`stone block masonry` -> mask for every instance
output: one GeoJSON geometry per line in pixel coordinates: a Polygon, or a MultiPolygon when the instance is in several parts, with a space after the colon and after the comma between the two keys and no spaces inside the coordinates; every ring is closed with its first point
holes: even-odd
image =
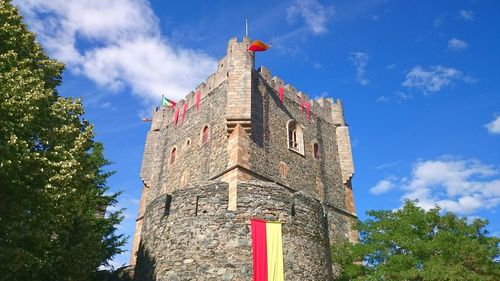
{"type": "Polygon", "coordinates": [[[252,280],[252,259],[250,219],[280,220],[283,224],[283,240],[285,280],[334,280],[338,268],[330,261],[330,246],[343,237],[355,242],[357,234],[352,228],[356,220],[352,182],[354,172],[348,127],[344,120],[343,108],[340,100],[324,99],[312,100],[279,77],[272,77],[271,71],[263,67],[256,71],[254,53],[247,50],[251,40],[245,37],[240,43],[234,38],[229,41],[226,56],[220,60],[216,72],[178,103],[179,108],[187,104],[186,120],[173,124],[174,110],[158,107],[153,113],[153,122],[147,136],[140,176],[144,183],[130,263],[135,266],[135,280],[252,280]],[[309,100],[311,111],[310,121],[301,105],[301,100],[309,100]],[[200,109],[195,109],[195,94],[198,90],[202,93],[200,109]],[[280,86],[284,88],[284,100],[280,103],[277,92],[280,86]]]}

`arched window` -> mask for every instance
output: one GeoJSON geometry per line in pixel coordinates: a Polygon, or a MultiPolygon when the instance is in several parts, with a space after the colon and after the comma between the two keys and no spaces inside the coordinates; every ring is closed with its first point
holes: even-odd
{"type": "Polygon", "coordinates": [[[170,159],[170,164],[173,164],[176,160],[176,150],[178,150],[174,147],[171,152],[170,159]]]}
{"type": "Polygon", "coordinates": [[[304,154],[303,135],[302,127],[294,120],[289,120],[287,123],[288,141],[287,139],[288,147],[289,149],[299,153],[303,155],[304,154]]]}
{"type": "Polygon", "coordinates": [[[209,137],[209,129],[207,125],[205,126],[204,127],[202,131],[202,142],[203,144],[208,143],[209,137]]]}
{"type": "Polygon", "coordinates": [[[318,143],[314,143],[313,146],[313,156],[315,159],[319,159],[319,147],[318,143]]]}

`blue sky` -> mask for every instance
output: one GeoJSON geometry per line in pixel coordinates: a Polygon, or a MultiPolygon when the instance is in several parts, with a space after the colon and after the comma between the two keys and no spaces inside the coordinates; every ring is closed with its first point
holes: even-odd
{"type": "MultiPolygon", "coordinates": [[[[216,67],[216,61],[225,54],[227,41],[235,36],[241,39],[245,31],[245,16],[249,19],[249,37],[273,43],[272,50],[257,54],[256,65],[268,67],[273,73],[312,97],[330,97],[343,99],[346,119],[350,126],[356,170],[353,182],[358,215],[364,220],[366,210],[398,208],[404,198],[419,199],[422,206],[428,208],[436,205],[469,218],[486,218],[490,220],[489,231],[500,236],[500,220],[497,214],[500,208],[500,76],[497,69],[500,64],[498,27],[500,23],[500,3],[496,1],[333,1],[304,0],[282,1],[158,1],[137,0],[103,1],[27,0],[14,1],[50,56],[66,63],[63,85],[59,89],[62,96],[82,97],[86,110],[85,117],[95,124],[96,140],[104,142],[106,157],[114,163],[109,168],[118,172],[108,180],[112,190],[123,192],[119,207],[126,207],[125,220],[118,230],[132,237],[141,188],[139,173],[144,143],[149,124],[141,121],[140,117],[149,117],[152,106],[158,104],[163,93],[176,100],[183,97],[206,78],[216,67]]],[[[114,265],[127,263],[129,255],[128,251],[114,259],[114,265]]]]}

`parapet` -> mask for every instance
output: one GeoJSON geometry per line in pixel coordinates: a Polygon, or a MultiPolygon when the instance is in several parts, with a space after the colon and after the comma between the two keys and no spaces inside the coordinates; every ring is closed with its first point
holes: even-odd
{"type": "MultiPolygon", "coordinates": [[[[218,61],[216,71],[212,74],[203,82],[196,86],[195,89],[185,96],[185,98],[177,101],[179,106],[186,102],[188,109],[196,105],[196,93],[201,91],[201,95],[200,99],[203,100],[206,96],[211,94],[214,90],[223,83],[230,80],[231,72],[235,71],[235,67],[231,66],[235,61],[250,64],[253,70],[254,66],[254,58],[253,54],[247,57],[241,54],[246,51],[251,42],[250,38],[244,36],[241,42],[238,41],[236,37],[229,39],[228,43],[226,55],[218,61]]],[[[153,113],[153,122],[151,130],[156,131],[172,122],[172,118],[168,118],[172,113],[168,112],[158,106],[153,113]]]]}
{"type": "Polygon", "coordinates": [[[284,97],[300,105],[301,100],[307,100],[311,105],[311,114],[327,122],[337,125],[345,125],[343,111],[342,102],[338,98],[336,102],[331,98],[325,98],[321,97],[317,99],[310,99],[306,93],[298,90],[292,85],[288,84],[281,78],[277,76],[272,76],[272,72],[268,68],[261,66],[257,71],[262,79],[277,92],[278,92],[279,87],[283,87],[284,91],[284,97]]]}
{"type": "MultiPolygon", "coordinates": [[[[280,86],[284,88],[284,97],[300,105],[301,100],[307,100],[311,105],[311,115],[315,116],[329,123],[339,126],[345,125],[342,103],[338,98],[336,102],[331,98],[321,98],[310,100],[307,94],[286,83],[282,78],[276,76],[272,76],[272,71],[262,65],[257,71],[258,75],[277,92],[280,86]]],[[[201,83],[182,100],[178,101],[179,106],[186,102],[188,108],[195,106],[196,100],[195,96],[197,92],[201,92],[201,101],[216,88],[223,83],[230,80],[231,73],[235,71],[233,64],[234,60],[238,61],[247,59],[251,59],[252,70],[254,66],[254,56],[247,58],[241,55],[243,49],[252,43],[249,37],[243,37],[240,43],[236,37],[232,37],[228,42],[226,55],[218,61],[216,71],[208,77],[205,81],[201,83]]],[[[171,118],[162,118],[172,113],[165,112],[165,109],[157,108],[153,114],[153,122],[151,130],[158,130],[172,121],[171,118]]]]}

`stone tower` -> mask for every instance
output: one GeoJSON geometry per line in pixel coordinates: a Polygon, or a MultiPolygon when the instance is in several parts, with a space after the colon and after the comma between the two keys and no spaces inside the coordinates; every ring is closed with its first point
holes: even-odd
{"type": "Polygon", "coordinates": [[[136,280],[252,280],[252,250],[250,218],[282,221],[285,280],[334,280],[336,269],[330,260],[329,247],[342,237],[355,241],[358,234],[351,228],[356,218],[351,181],[354,171],[348,130],[340,100],[327,99],[309,100],[306,95],[277,77],[272,77],[271,72],[263,67],[255,70],[254,53],[247,50],[251,42],[246,36],[240,43],[235,37],[229,41],[226,56],[220,60],[215,73],[177,104],[180,109],[187,103],[187,114],[183,123],[180,114],[178,125],[173,124],[174,110],[162,107],[155,109],[150,131],[147,136],[141,172],[141,178],[144,184],[135,233],[131,265],[135,266],[136,280]],[[202,92],[199,110],[196,106],[196,93],[202,92]],[[302,105],[307,100],[310,105],[310,118],[302,105]],[[281,104],[278,93],[280,86],[284,89],[284,96],[281,104]]]}

